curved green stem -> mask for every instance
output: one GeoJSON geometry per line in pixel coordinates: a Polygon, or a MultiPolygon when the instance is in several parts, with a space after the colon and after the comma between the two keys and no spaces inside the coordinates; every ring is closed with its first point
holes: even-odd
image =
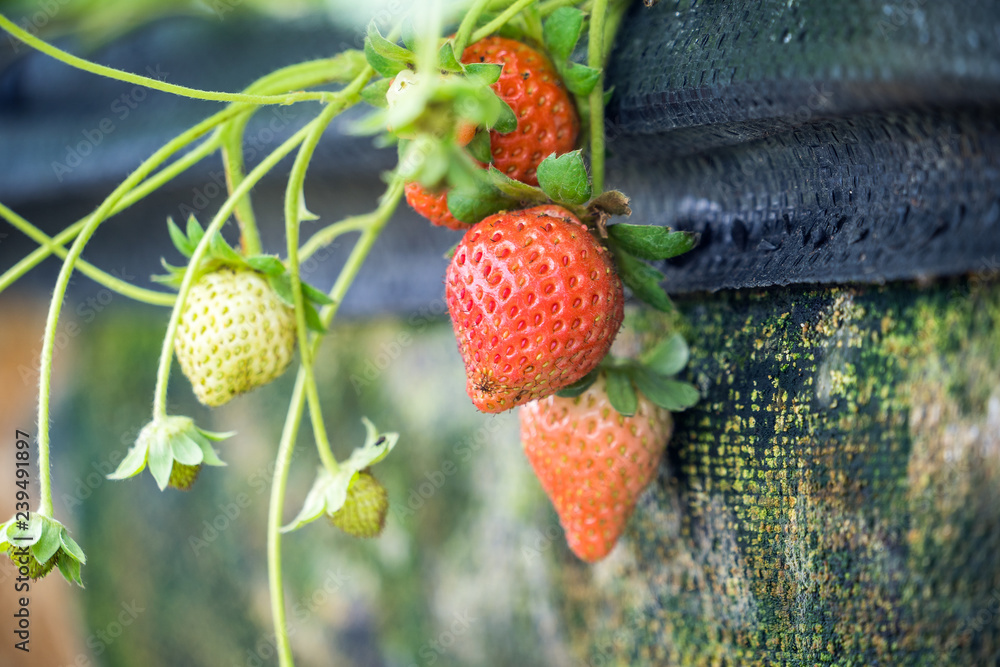
{"type": "Polygon", "coordinates": [[[518,0],[491,21],[472,34],[471,41],[473,43],[483,39],[502,27],[511,19],[524,9],[537,0],[518,0]]]}
{"type": "MultiPolygon", "coordinates": [[[[306,370],[303,365],[299,370],[279,446],[269,504],[267,544],[269,583],[273,620],[280,667],[291,667],[294,663],[290,646],[284,602],[281,562],[281,535],[280,531],[289,467],[303,412],[306,394],[306,370]]],[[[398,205],[403,194],[404,182],[397,175],[391,183],[339,275],[329,294],[334,303],[324,308],[319,316],[325,328],[331,324],[345,295],[368,255],[372,246],[398,205]]],[[[323,337],[316,334],[307,348],[310,359],[315,357],[323,337]]]]}
{"type": "Polygon", "coordinates": [[[589,97],[590,117],[591,173],[594,193],[603,193],[605,158],[604,96],[604,57],[605,53],[604,38],[604,27],[607,10],[607,0],[593,0],[593,8],[589,32],[588,55],[588,66],[601,71],[597,82],[589,97]]]}
{"type": "Polygon", "coordinates": [[[87,220],[68,252],[56,281],[48,313],[41,354],[38,417],[38,428],[40,506],[39,513],[48,516],[52,515],[52,506],[49,454],[49,402],[53,354],[60,313],[70,278],[85,246],[97,229],[127,192],[137,186],[155,169],[179,149],[200,137],[239,111],[237,107],[231,107],[190,128],[157,151],[117,187],[87,220]]]}
{"type": "Polygon", "coordinates": [[[163,82],[155,79],[96,64],[68,53],[49,44],[20,28],[0,13],[0,26],[12,35],[32,47],[70,66],[98,75],[185,97],[210,101],[247,103],[256,105],[289,104],[294,102],[310,100],[326,100],[330,98],[330,93],[322,92],[309,93],[303,92],[289,93],[278,95],[262,95],[206,91],[163,82]]]}
{"type": "MultiPolygon", "coordinates": [[[[120,279],[104,271],[81,259],[78,263],[78,269],[84,274],[113,291],[138,301],[161,306],[172,305],[174,298],[173,293],[161,292],[142,288],[120,279]]],[[[54,242],[51,238],[28,221],[4,205],[0,202],[0,216],[6,219],[9,223],[29,237],[60,257],[64,259],[68,254],[65,248],[54,242]]]]}
{"type": "MultiPolygon", "coordinates": [[[[245,177],[243,145],[243,135],[251,114],[246,114],[230,123],[222,133],[222,156],[228,191],[232,193],[245,177]]],[[[234,212],[241,231],[241,249],[246,256],[261,254],[262,246],[250,197],[248,193],[238,201],[234,212]]]]}
{"type": "Polygon", "coordinates": [[[331,105],[324,109],[300,148],[288,180],[285,202],[286,235],[289,272],[294,303],[301,367],[304,372],[310,413],[317,450],[324,466],[333,476],[340,468],[330,449],[317,389],[309,349],[305,310],[305,301],[301,288],[299,257],[299,234],[303,207],[303,189],[307,169],[316,147],[325,129],[340,110],[331,105]]]}
{"type": "Polygon", "coordinates": [[[299,261],[304,262],[321,248],[331,243],[337,238],[343,234],[362,230],[371,223],[374,213],[369,213],[345,218],[322,229],[313,234],[306,243],[301,246],[299,253],[299,261]]]}
{"type": "Polygon", "coordinates": [[[169,322],[161,351],[154,396],[153,419],[166,417],[166,397],[173,351],[173,346],[181,313],[197,273],[197,269],[208,249],[212,237],[220,229],[231,214],[240,198],[247,192],[283,158],[305,139],[312,127],[314,120],[291,136],[256,166],[225,201],[207,228],[203,237],[190,258],[169,322]]]}
{"type": "Polygon", "coordinates": [[[454,52],[457,58],[461,59],[464,49],[468,45],[470,37],[477,21],[484,10],[490,2],[490,0],[476,0],[466,13],[461,22],[457,31],[454,43],[454,52]]]}

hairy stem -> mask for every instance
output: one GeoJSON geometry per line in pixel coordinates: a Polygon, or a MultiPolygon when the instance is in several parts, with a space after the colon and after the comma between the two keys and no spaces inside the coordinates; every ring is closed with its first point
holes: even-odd
{"type": "Polygon", "coordinates": [[[608,0],[593,0],[593,7],[589,32],[588,55],[588,65],[601,71],[597,82],[589,97],[590,119],[591,174],[594,192],[598,194],[603,193],[604,181],[605,152],[604,103],[604,27],[608,0]]]}
{"type": "Polygon", "coordinates": [[[490,2],[490,0],[476,0],[463,17],[456,34],[454,45],[454,53],[460,61],[463,52],[468,43],[473,30],[480,16],[486,7],[490,2]]]}
{"type": "Polygon", "coordinates": [[[472,34],[471,42],[476,42],[483,39],[502,27],[515,16],[525,8],[537,0],[518,0],[491,21],[472,34]]]}

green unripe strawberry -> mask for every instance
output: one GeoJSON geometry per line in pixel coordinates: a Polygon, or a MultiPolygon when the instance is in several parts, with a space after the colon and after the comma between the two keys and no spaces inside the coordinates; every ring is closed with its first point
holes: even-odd
{"type": "Polygon", "coordinates": [[[226,267],[205,274],[192,286],[180,318],[175,344],[177,358],[199,401],[208,406],[222,405],[236,396],[268,383],[283,373],[292,359],[296,338],[294,310],[279,298],[264,276],[250,269],[226,267]]]}
{"type": "Polygon", "coordinates": [[[188,491],[196,480],[201,470],[201,465],[187,465],[174,461],[168,482],[168,485],[182,491],[188,491]]]}
{"type": "Polygon", "coordinates": [[[27,567],[27,576],[35,581],[45,576],[56,566],[59,553],[54,554],[44,563],[40,563],[27,548],[23,553],[20,548],[12,544],[8,549],[7,553],[16,568],[27,567]],[[22,558],[26,559],[27,563],[22,562],[22,558]]]}
{"type": "Polygon", "coordinates": [[[334,525],[352,536],[369,538],[378,536],[383,530],[388,510],[388,495],[386,490],[368,471],[361,471],[347,490],[347,498],[343,506],[331,515],[331,521],[334,525]]]}

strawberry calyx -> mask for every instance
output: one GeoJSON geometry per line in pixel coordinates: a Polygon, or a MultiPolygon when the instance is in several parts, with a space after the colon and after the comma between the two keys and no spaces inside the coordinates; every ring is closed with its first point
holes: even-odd
{"type": "MultiPolygon", "coordinates": [[[[264,275],[269,285],[282,302],[294,308],[294,299],[290,274],[286,265],[277,256],[264,254],[245,256],[229,245],[220,233],[216,232],[209,241],[208,252],[196,269],[197,277],[226,268],[251,270],[264,275]]],[[[189,259],[205,235],[204,229],[192,214],[187,220],[186,231],[182,231],[172,218],[168,218],[167,222],[171,240],[179,252],[189,259]]],[[[306,324],[311,331],[325,332],[316,307],[334,303],[325,293],[300,279],[301,292],[304,297],[306,324]]],[[[168,274],[151,277],[155,282],[179,289],[189,266],[173,266],[160,259],[168,274]]],[[[302,219],[316,219],[313,215],[306,212],[302,219]]]]}
{"type": "Polygon", "coordinates": [[[16,516],[0,526],[0,551],[6,552],[15,566],[24,574],[32,579],[38,579],[45,576],[56,566],[67,581],[84,587],[80,576],[81,566],[86,563],[86,556],[80,547],[70,536],[66,528],[58,521],[53,518],[33,511],[26,522],[16,516]]]}
{"type": "Polygon", "coordinates": [[[321,467],[298,515],[288,524],[280,529],[282,533],[294,531],[325,515],[346,532],[358,536],[374,536],[381,532],[388,509],[388,501],[383,488],[370,474],[369,468],[384,459],[395,446],[399,437],[398,433],[379,433],[375,426],[366,418],[362,418],[366,431],[366,441],[333,470],[321,467]]]}
{"type": "Polygon", "coordinates": [[[575,383],[559,391],[556,395],[563,398],[573,398],[585,393],[602,374],[605,378],[609,403],[624,417],[634,416],[638,404],[639,392],[657,406],[673,412],[680,412],[695,405],[701,397],[697,388],[674,377],[686,366],[689,358],[689,349],[682,335],[675,333],[644,353],[637,359],[620,358],[607,355],[599,366],[575,383]]]}
{"type": "Polygon", "coordinates": [[[135,476],[148,466],[160,490],[169,486],[188,491],[200,471],[202,465],[219,466],[227,465],[218,457],[211,443],[224,440],[236,434],[232,432],[221,433],[208,431],[197,427],[191,418],[182,416],[167,416],[154,419],[142,429],[135,443],[114,472],[108,475],[107,479],[122,480],[135,476]]]}

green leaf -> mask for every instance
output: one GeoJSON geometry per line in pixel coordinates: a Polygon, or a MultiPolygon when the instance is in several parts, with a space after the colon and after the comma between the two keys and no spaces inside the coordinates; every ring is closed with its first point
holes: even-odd
{"type": "Polygon", "coordinates": [[[608,369],[606,373],[607,390],[609,401],[616,411],[625,416],[633,416],[637,410],[638,400],[630,378],[624,371],[617,369],[608,369]]]}
{"type": "Polygon", "coordinates": [[[590,388],[596,380],[600,369],[596,368],[575,383],[565,387],[557,392],[557,396],[565,398],[574,398],[580,395],[590,388]]]}
{"type": "Polygon", "coordinates": [[[635,296],[652,306],[664,312],[673,312],[673,305],[660,283],[665,278],[661,272],[639,260],[619,248],[613,248],[620,276],[624,284],[631,289],[635,296]]]}
{"type": "Polygon", "coordinates": [[[256,271],[260,272],[267,275],[278,275],[285,272],[286,268],[282,261],[273,255],[255,255],[246,260],[250,267],[256,271]]]}
{"type": "Polygon", "coordinates": [[[592,68],[581,64],[573,63],[563,71],[563,79],[568,90],[572,93],[579,96],[588,96],[594,89],[601,75],[601,70],[592,68]]]}
{"type": "Polygon", "coordinates": [[[304,281],[300,280],[300,284],[303,295],[306,300],[321,305],[331,305],[335,302],[326,293],[316,288],[304,281]]]}
{"type": "Polygon", "coordinates": [[[438,64],[441,69],[454,72],[461,72],[464,68],[455,55],[452,41],[445,41],[440,48],[438,54],[438,64]]]}
{"type": "Polygon", "coordinates": [[[454,217],[463,222],[474,224],[495,213],[506,208],[510,204],[510,200],[501,192],[487,183],[478,180],[474,189],[454,188],[449,191],[447,197],[448,208],[454,217]]]}
{"type": "Polygon", "coordinates": [[[279,275],[268,276],[268,282],[271,287],[279,298],[288,306],[294,306],[294,296],[292,292],[290,278],[285,272],[279,275]]]}
{"type": "Polygon", "coordinates": [[[492,126],[491,129],[501,134],[507,134],[516,130],[518,123],[517,118],[510,106],[504,100],[499,100],[501,104],[500,109],[500,113],[496,121],[492,126]]]}
{"type": "Polygon", "coordinates": [[[650,400],[657,405],[673,412],[682,411],[696,404],[700,397],[698,390],[693,386],[687,383],[664,377],[651,373],[645,369],[639,368],[633,374],[633,378],[638,389],[650,400]]]}
{"type": "Polygon", "coordinates": [[[677,333],[661,342],[642,356],[642,363],[653,372],[666,376],[674,375],[685,367],[689,358],[689,349],[682,335],[677,333]]]}
{"type": "Polygon", "coordinates": [[[167,221],[169,234],[174,245],[185,257],[190,257],[194,250],[195,246],[191,244],[188,238],[175,223],[172,217],[168,217],[167,221]]]}
{"type": "Polygon", "coordinates": [[[381,78],[361,89],[360,95],[361,99],[372,106],[383,109],[388,107],[388,103],[386,98],[386,94],[393,82],[391,78],[381,78]]]}
{"type": "Polygon", "coordinates": [[[32,545],[30,550],[32,554],[39,563],[43,564],[49,560],[58,550],[61,546],[60,535],[61,529],[58,525],[52,524],[47,524],[44,527],[38,540],[32,545]]]}
{"type": "Polygon", "coordinates": [[[538,166],[537,175],[540,187],[554,201],[572,204],[582,204],[588,201],[591,195],[591,186],[581,150],[577,150],[557,157],[553,154],[545,158],[538,166]]]}
{"type": "Polygon", "coordinates": [[[566,61],[574,49],[582,32],[584,18],[584,14],[581,10],[570,7],[561,7],[553,12],[545,22],[543,28],[543,38],[545,46],[556,61],[566,61]]]}
{"type": "Polygon", "coordinates": [[[502,73],[503,65],[494,63],[471,63],[464,66],[464,70],[467,76],[477,80],[487,86],[489,86],[498,81],[502,73]]]}
{"type": "Polygon", "coordinates": [[[693,232],[675,232],[667,228],[650,225],[636,225],[620,223],[608,227],[608,235],[625,250],[631,254],[644,259],[653,260],[668,259],[687,252],[697,245],[701,235],[693,232]]]}
{"type": "Polygon", "coordinates": [[[490,134],[488,131],[482,130],[476,133],[473,138],[466,147],[469,153],[477,160],[482,163],[488,163],[492,160],[490,134]]]}

